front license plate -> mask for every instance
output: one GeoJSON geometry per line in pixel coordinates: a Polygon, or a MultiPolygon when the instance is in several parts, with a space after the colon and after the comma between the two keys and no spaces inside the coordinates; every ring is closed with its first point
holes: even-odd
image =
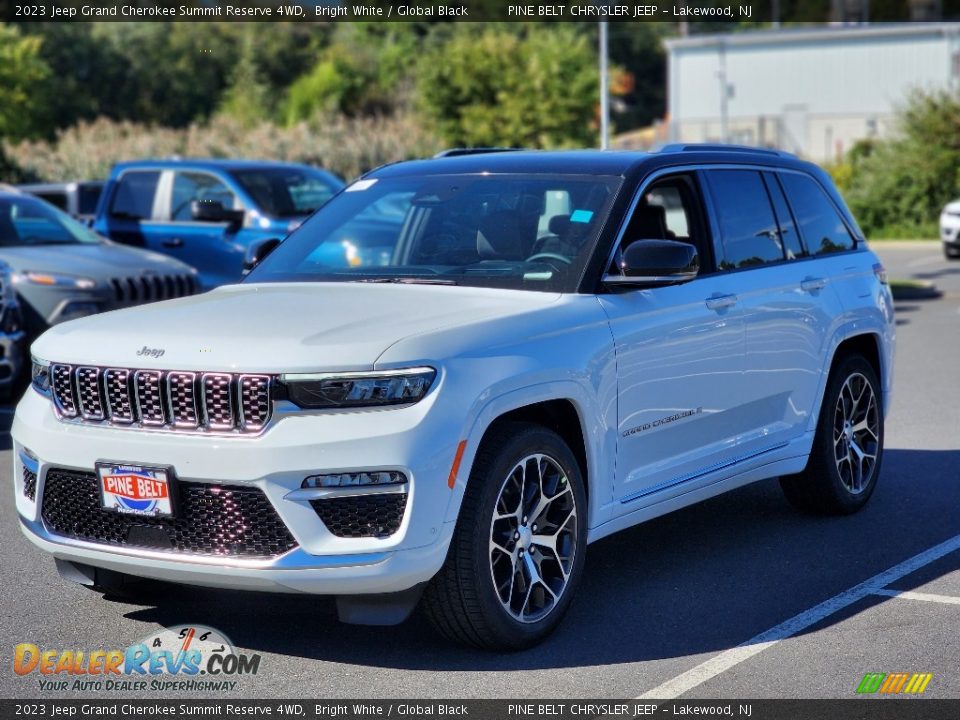
{"type": "Polygon", "coordinates": [[[157,517],[167,517],[173,514],[171,475],[169,469],[136,465],[107,463],[97,463],[96,467],[100,485],[103,508],[121,513],[157,517]]]}

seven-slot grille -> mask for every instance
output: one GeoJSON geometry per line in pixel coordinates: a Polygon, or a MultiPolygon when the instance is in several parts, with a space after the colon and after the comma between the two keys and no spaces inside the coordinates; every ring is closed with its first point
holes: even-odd
{"type": "Polygon", "coordinates": [[[133,304],[181,297],[194,294],[197,288],[194,278],[189,275],[170,275],[166,276],[152,275],[144,275],[137,277],[112,278],[110,282],[113,288],[116,301],[122,304],[133,304]]]}
{"type": "Polygon", "coordinates": [[[139,424],[143,426],[166,429],[258,432],[268,423],[271,414],[270,377],[266,375],[246,375],[222,373],[198,373],[174,371],[140,370],[54,364],[51,368],[53,395],[58,412],[63,418],[97,422],[107,421],[118,426],[139,424]]]}

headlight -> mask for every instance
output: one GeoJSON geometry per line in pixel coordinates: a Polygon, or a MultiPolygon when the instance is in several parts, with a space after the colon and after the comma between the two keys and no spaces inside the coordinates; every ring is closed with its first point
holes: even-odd
{"type": "Polygon", "coordinates": [[[13,284],[21,284],[26,283],[45,286],[50,286],[69,287],[86,290],[96,288],[96,281],[88,278],[69,275],[29,271],[13,274],[12,278],[13,284]]]}
{"type": "Polygon", "coordinates": [[[436,377],[436,372],[433,368],[420,367],[400,370],[322,375],[283,375],[280,380],[286,385],[289,400],[300,407],[308,409],[362,407],[374,407],[416,403],[427,393],[436,377]]]}
{"type": "Polygon", "coordinates": [[[31,386],[38,392],[46,397],[51,397],[51,385],[50,366],[48,362],[33,358],[31,370],[31,386]]]}

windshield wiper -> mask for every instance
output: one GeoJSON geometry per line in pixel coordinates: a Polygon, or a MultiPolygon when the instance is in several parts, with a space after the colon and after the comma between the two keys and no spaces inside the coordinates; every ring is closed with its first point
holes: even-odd
{"type": "Polygon", "coordinates": [[[349,280],[349,282],[376,283],[406,284],[443,285],[458,285],[456,281],[447,279],[433,278],[405,277],[385,277],[381,278],[361,278],[349,280]]]}

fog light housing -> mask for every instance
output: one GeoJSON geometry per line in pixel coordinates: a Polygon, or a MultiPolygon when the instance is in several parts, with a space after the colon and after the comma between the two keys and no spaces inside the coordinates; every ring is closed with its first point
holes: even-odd
{"type": "Polygon", "coordinates": [[[376,486],[399,485],[407,482],[407,478],[403,473],[396,471],[369,471],[367,472],[341,473],[323,474],[308,476],[303,481],[301,487],[305,489],[376,486]]]}

